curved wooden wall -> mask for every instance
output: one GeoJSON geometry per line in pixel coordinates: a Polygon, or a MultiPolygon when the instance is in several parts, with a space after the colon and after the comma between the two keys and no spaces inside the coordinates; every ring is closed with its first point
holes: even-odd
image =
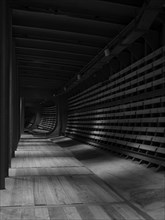
{"type": "Polygon", "coordinates": [[[40,121],[38,125],[37,124],[37,129],[33,129],[34,134],[36,131],[36,133],[47,134],[53,132],[56,126],[56,122],[57,112],[56,106],[52,106],[46,107],[48,106],[43,106],[42,108],[41,106],[40,117],[40,121]]]}
{"type": "Polygon", "coordinates": [[[165,72],[165,48],[161,48],[154,52],[119,72],[118,72],[113,75],[106,81],[93,86],[80,93],[68,98],[68,106],[69,108],[66,135],[84,142],[116,152],[123,156],[139,160],[141,162],[146,162],[150,166],[155,165],[159,167],[165,166],[164,156],[165,158],[165,72]]]}

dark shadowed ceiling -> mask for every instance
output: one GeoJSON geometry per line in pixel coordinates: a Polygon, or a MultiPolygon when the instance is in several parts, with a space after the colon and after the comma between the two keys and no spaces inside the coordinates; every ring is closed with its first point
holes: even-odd
{"type": "Polygon", "coordinates": [[[136,17],[141,9],[144,2],[143,0],[64,0],[13,0],[11,2],[13,17],[13,36],[15,40],[16,50],[16,57],[21,86],[21,88],[26,98],[29,97],[31,101],[34,100],[43,101],[47,96],[52,95],[64,89],[81,70],[110,42],[136,17]]]}

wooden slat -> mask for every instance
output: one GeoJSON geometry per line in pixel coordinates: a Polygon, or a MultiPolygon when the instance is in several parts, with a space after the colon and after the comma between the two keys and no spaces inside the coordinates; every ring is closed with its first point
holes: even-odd
{"type": "MultiPolygon", "coordinates": [[[[56,207],[3,207],[0,211],[0,215],[1,219],[8,220],[111,220],[115,219],[130,220],[134,219],[137,220],[145,220],[146,218],[134,210],[129,206],[125,204],[121,203],[117,203],[119,204],[107,205],[84,205],[76,206],[70,205],[72,206],[56,207]]],[[[149,217],[148,217],[148,219],[153,219],[149,217]]]]}
{"type": "MultiPolygon", "coordinates": [[[[0,219],[13,220],[77,220],[84,220],[88,219],[93,220],[101,220],[99,219],[109,220],[118,219],[117,216],[124,220],[131,219],[144,219],[142,215],[137,213],[134,209],[129,206],[125,200],[106,184],[74,157],[72,153],[67,153],[69,152],[58,145],[61,143],[65,143],[66,138],[58,139],[54,143],[45,139],[41,140],[37,139],[43,145],[39,147],[38,143],[30,139],[21,139],[22,145],[17,149],[16,158],[13,158],[13,164],[17,167],[11,167],[10,171],[10,175],[6,180],[6,189],[0,192],[0,219]],[[32,143],[34,146],[28,145],[25,143],[32,143]],[[54,164],[55,160],[57,167],[52,167],[54,164]],[[77,166],[69,166],[75,164],[77,166]],[[35,147],[35,142],[37,146],[35,147]]],[[[89,146],[83,149],[89,150],[89,146]]]]}

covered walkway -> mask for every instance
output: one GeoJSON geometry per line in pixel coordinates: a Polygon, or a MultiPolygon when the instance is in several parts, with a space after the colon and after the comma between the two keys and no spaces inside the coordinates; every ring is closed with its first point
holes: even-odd
{"type": "Polygon", "coordinates": [[[111,155],[103,151],[90,146],[72,140],[64,137],[60,137],[53,140],[43,138],[35,137],[31,135],[23,135],[20,141],[16,153],[16,157],[12,159],[12,163],[9,172],[9,176],[6,180],[6,189],[1,191],[0,200],[0,219],[7,220],[64,220],[106,220],[110,219],[137,220],[143,220],[162,219],[163,213],[163,196],[161,200],[161,189],[163,193],[163,186],[159,185],[162,183],[163,177],[161,173],[155,173],[151,170],[127,160],[123,163],[122,159],[111,155]],[[129,189],[131,184],[135,184],[136,180],[136,187],[134,193],[134,201],[131,201],[129,189]],[[145,194],[145,199],[143,199],[142,192],[136,190],[140,184],[140,180],[143,185],[143,194],[145,194]],[[143,169],[137,177],[133,173],[133,169],[143,169]],[[157,176],[154,183],[153,175],[157,176]],[[146,201],[147,193],[150,200],[146,201]],[[158,211],[152,209],[152,204],[158,211]],[[125,179],[122,180],[121,172],[125,179]],[[152,177],[152,183],[148,179],[152,177]],[[154,196],[154,204],[151,198],[154,196]],[[147,188],[144,191],[145,183],[147,188]],[[148,190],[152,185],[152,190],[148,190]],[[159,204],[159,210],[156,205],[159,204]],[[123,168],[127,174],[123,172],[123,168]],[[154,195],[150,195],[152,191],[154,195]]]}

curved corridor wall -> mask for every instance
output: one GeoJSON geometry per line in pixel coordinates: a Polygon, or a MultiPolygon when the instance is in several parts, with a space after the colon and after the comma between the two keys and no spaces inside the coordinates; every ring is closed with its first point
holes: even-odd
{"type": "Polygon", "coordinates": [[[37,123],[37,128],[33,129],[33,133],[48,134],[54,131],[54,130],[56,126],[57,112],[57,108],[54,104],[53,106],[42,106],[40,110],[40,120],[38,124],[37,123]]]}
{"type": "Polygon", "coordinates": [[[164,135],[165,131],[165,54],[165,48],[163,47],[131,65],[128,67],[110,76],[109,80],[95,85],[80,93],[68,98],[68,118],[66,131],[66,135],[84,142],[116,152],[123,156],[130,157],[138,160],[141,162],[147,162],[148,166],[157,165],[158,167],[165,166],[164,155],[165,157],[165,139],[164,135]]]}

